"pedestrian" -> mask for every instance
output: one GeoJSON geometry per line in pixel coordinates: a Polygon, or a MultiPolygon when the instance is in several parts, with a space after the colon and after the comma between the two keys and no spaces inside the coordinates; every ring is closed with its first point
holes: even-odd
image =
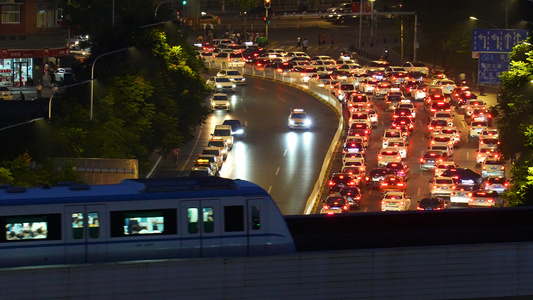
{"type": "Polygon", "coordinates": [[[332,34],[331,37],[331,48],[333,48],[334,44],[334,34],[332,34]]]}
{"type": "Polygon", "coordinates": [[[42,89],[43,87],[40,80],[39,79],[38,85],[36,87],[37,94],[37,98],[41,98],[42,93],[42,89]]]}
{"type": "Polygon", "coordinates": [[[19,100],[25,100],[25,96],[23,92],[21,90],[20,92],[20,96],[16,99],[19,100]]]}
{"type": "Polygon", "coordinates": [[[307,39],[305,37],[302,43],[302,48],[303,52],[307,53],[307,51],[309,43],[307,39]]]}
{"type": "Polygon", "coordinates": [[[205,23],[204,22],[202,26],[203,32],[203,34],[206,35],[208,34],[207,29],[207,24],[205,23]]]}
{"type": "Polygon", "coordinates": [[[174,160],[176,165],[178,165],[179,156],[180,152],[180,149],[179,148],[175,148],[173,149],[172,149],[171,153],[172,157],[174,160]]]}
{"type": "Polygon", "coordinates": [[[300,49],[301,47],[301,38],[299,35],[297,38],[297,49],[300,49]]]}

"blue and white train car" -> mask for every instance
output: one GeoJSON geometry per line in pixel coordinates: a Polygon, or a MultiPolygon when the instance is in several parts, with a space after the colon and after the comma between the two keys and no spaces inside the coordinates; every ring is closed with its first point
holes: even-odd
{"type": "Polygon", "coordinates": [[[0,236],[0,268],[19,266],[126,261],[133,260],[228,256],[265,255],[283,254],[295,252],[294,243],[284,219],[274,201],[264,189],[250,182],[213,177],[199,178],[183,178],[126,180],[116,185],[75,185],[38,188],[5,188],[0,191],[0,222],[5,229],[5,234],[0,236]]]}

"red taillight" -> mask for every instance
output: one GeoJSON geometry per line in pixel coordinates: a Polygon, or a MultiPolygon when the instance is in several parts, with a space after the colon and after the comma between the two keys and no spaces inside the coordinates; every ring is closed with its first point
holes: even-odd
{"type": "Polygon", "coordinates": [[[323,209],[327,210],[331,208],[327,205],[325,205],[324,204],[323,209]]]}
{"type": "Polygon", "coordinates": [[[417,206],[417,210],[424,210],[424,208],[418,207],[417,206]]]}
{"type": "Polygon", "coordinates": [[[331,181],[330,179],[329,184],[331,186],[335,185],[334,181],[331,181]]]}

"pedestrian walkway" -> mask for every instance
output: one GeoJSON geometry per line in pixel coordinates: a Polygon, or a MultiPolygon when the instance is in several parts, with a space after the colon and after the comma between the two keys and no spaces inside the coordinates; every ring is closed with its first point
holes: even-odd
{"type": "MultiPolygon", "coordinates": [[[[37,90],[35,86],[25,86],[23,87],[9,87],[9,88],[13,94],[13,99],[18,99],[21,91],[23,92],[26,101],[27,100],[32,100],[36,98],[37,98],[37,90]]],[[[51,87],[43,87],[41,94],[42,99],[43,98],[49,98],[53,95],[54,91],[51,87]]]]}

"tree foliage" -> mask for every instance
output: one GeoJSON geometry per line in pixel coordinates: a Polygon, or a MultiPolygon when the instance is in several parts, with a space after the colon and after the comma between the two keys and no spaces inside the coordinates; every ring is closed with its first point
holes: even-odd
{"type": "MultiPolygon", "coordinates": [[[[533,82],[533,47],[525,43],[515,46],[511,55],[511,65],[508,71],[503,73],[501,77],[501,96],[497,107],[499,117],[497,125],[500,132],[501,148],[504,157],[512,159],[515,163],[511,170],[513,185],[506,195],[508,202],[512,205],[533,205],[533,82]]],[[[531,35],[526,42],[532,43],[531,35]]]]}

